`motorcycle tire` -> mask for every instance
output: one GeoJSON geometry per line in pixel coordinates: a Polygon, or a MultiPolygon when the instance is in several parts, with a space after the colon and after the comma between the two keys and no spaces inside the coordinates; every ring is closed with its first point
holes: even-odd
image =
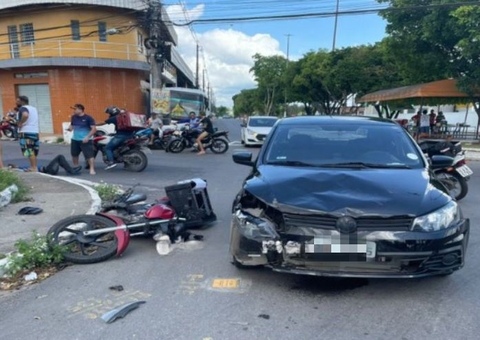
{"type": "Polygon", "coordinates": [[[180,153],[185,150],[186,145],[185,141],[182,139],[174,139],[169,142],[168,147],[167,147],[169,152],[174,153],[180,153]]]}
{"type": "Polygon", "coordinates": [[[66,247],[63,253],[64,260],[74,263],[81,264],[88,264],[102,262],[114,256],[117,252],[118,240],[114,232],[112,231],[96,235],[88,236],[77,236],[79,230],[90,230],[114,227],[116,226],[115,222],[105,217],[94,215],[78,215],[68,217],[58,222],[51,227],[47,233],[47,237],[49,245],[58,245],[66,247]]]}
{"type": "Polygon", "coordinates": [[[214,139],[211,143],[210,148],[213,153],[218,154],[222,154],[228,151],[229,147],[229,145],[224,139],[218,138],[219,139],[214,139]]]}
{"type": "Polygon", "coordinates": [[[15,138],[15,132],[14,130],[9,128],[9,129],[4,130],[4,135],[8,138],[15,138]]]}
{"type": "Polygon", "coordinates": [[[144,152],[143,151],[134,149],[127,152],[123,155],[124,162],[125,168],[127,171],[134,172],[140,172],[144,171],[148,164],[148,159],[144,152]],[[129,161],[125,161],[125,159],[135,160],[134,161],[134,162],[129,161]]]}
{"type": "MultiPolygon", "coordinates": [[[[458,201],[464,198],[468,193],[468,185],[466,179],[456,172],[451,173],[449,172],[442,172],[442,175],[446,176],[448,181],[449,180],[454,181],[454,185],[459,185],[460,189],[458,194],[454,195],[451,195],[456,199],[454,200],[458,201]]],[[[448,188],[449,188],[449,184],[443,184],[448,188]]],[[[441,178],[440,181],[442,180],[441,178]]]]}

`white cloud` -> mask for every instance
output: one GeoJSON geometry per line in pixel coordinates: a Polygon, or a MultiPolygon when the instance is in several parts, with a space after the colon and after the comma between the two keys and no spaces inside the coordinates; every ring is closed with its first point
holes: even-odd
{"type": "MultiPolygon", "coordinates": [[[[203,52],[209,79],[215,95],[217,105],[234,106],[231,97],[243,89],[256,87],[253,76],[249,71],[253,64],[252,56],[257,53],[267,56],[280,54],[285,55],[280,49],[280,45],[278,41],[268,34],[256,34],[251,36],[239,31],[231,29],[214,29],[196,34],[203,52]]],[[[196,67],[196,42],[188,27],[175,26],[178,37],[178,49],[185,61],[195,73],[196,67]]],[[[167,6],[167,12],[174,23],[186,23],[185,15],[180,5],[167,6]]],[[[201,17],[205,9],[204,5],[199,5],[187,11],[187,19],[192,20],[201,17]]],[[[200,84],[202,84],[202,70],[203,61],[201,57],[200,62],[200,84]]]]}

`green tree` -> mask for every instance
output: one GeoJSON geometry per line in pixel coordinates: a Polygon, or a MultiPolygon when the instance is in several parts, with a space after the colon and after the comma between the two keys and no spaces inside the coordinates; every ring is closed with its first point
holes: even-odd
{"type": "Polygon", "coordinates": [[[263,56],[259,54],[255,54],[253,57],[254,61],[254,66],[249,70],[254,74],[254,78],[258,85],[258,92],[263,100],[263,113],[266,115],[270,115],[275,112],[276,108],[282,101],[284,93],[285,74],[286,66],[286,59],[283,57],[278,55],[274,56],[263,56]]]}
{"type": "Polygon", "coordinates": [[[221,117],[229,115],[229,109],[227,107],[223,106],[220,106],[216,108],[216,115],[219,117],[221,117]]]}
{"type": "MultiPolygon", "coordinates": [[[[420,9],[418,0],[376,0],[382,3],[387,3],[392,7],[406,9],[402,11],[385,11],[381,14],[387,21],[388,43],[400,67],[402,75],[409,84],[451,78],[457,78],[459,89],[469,94],[480,119],[480,98],[478,94],[480,87],[480,67],[478,40],[480,36],[480,29],[478,21],[480,10],[477,6],[460,6],[427,7],[433,5],[462,3],[462,0],[422,0],[421,4],[426,7],[420,9]]],[[[453,99],[443,99],[435,104],[455,103],[453,99]]]]}
{"type": "Polygon", "coordinates": [[[259,100],[258,89],[245,89],[240,92],[232,97],[234,105],[233,110],[234,116],[237,117],[243,115],[252,115],[261,104],[259,100]]]}

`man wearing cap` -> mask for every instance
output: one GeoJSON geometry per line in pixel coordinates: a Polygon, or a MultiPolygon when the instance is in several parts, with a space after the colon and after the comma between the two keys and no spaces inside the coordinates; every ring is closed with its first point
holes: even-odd
{"type": "Polygon", "coordinates": [[[94,162],[94,156],[93,137],[96,132],[96,126],[93,118],[85,113],[85,107],[81,104],[76,104],[70,108],[74,109],[74,113],[71,119],[71,123],[68,129],[69,131],[73,131],[73,135],[71,139],[71,154],[74,167],[79,167],[79,156],[82,151],[88,163],[91,175],[95,175],[94,162]]]}

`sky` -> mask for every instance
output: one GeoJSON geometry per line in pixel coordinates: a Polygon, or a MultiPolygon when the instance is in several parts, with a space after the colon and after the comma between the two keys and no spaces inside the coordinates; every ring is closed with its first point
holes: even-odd
{"type": "MultiPolygon", "coordinates": [[[[289,60],[297,60],[309,51],[321,49],[331,50],[333,46],[335,19],[333,14],[336,10],[337,0],[215,0],[211,1],[193,0],[182,2],[163,2],[173,23],[182,24],[195,20],[224,19],[233,18],[300,14],[307,13],[327,13],[326,17],[319,17],[304,19],[271,20],[251,22],[219,22],[215,23],[195,22],[189,26],[175,26],[179,40],[177,48],[194,73],[196,68],[196,45],[198,40],[200,47],[200,84],[202,84],[202,69],[206,69],[207,81],[213,89],[217,107],[221,105],[233,108],[232,96],[244,89],[256,87],[250,68],[254,65],[252,57],[256,52],[266,56],[275,55],[287,56],[287,46],[289,60]]],[[[342,14],[338,16],[335,48],[367,44],[373,44],[381,40],[385,35],[386,22],[376,13],[370,13],[382,7],[374,0],[338,0],[339,12],[354,11],[366,11],[366,13],[342,14]]]]}

